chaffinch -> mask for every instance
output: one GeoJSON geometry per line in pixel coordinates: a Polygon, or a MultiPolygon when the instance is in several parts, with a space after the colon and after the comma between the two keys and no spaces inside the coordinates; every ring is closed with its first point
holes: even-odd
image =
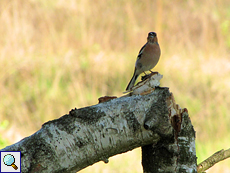
{"type": "Polygon", "coordinates": [[[158,43],[157,34],[154,32],[149,32],[148,35],[147,39],[147,43],[143,46],[139,52],[135,65],[134,73],[132,78],[129,83],[126,89],[126,91],[129,91],[134,85],[136,80],[140,74],[146,71],[148,71],[152,72],[151,69],[155,67],[159,60],[161,53],[161,51],[158,43]]]}

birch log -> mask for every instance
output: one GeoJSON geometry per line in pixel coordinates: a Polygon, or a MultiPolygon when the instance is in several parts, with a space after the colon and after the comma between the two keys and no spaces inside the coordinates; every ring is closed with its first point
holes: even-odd
{"type": "Polygon", "coordinates": [[[173,136],[173,129],[171,125],[166,101],[171,95],[168,88],[159,88],[150,94],[142,96],[143,95],[136,95],[129,97],[125,97],[119,98],[93,106],[72,110],[67,114],[58,119],[45,123],[39,131],[28,137],[23,139],[17,143],[0,150],[3,151],[21,151],[22,156],[21,165],[22,172],[76,172],[101,160],[106,160],[110,157],[120,153],[126,152],[138,147],[158,142],[163,134],[164,137],[173,136]],[[151,130],[145,128],[151,125],[151,130]]]}
{"type": "MultiPolygon", "coordinates": [[[[21,168],[22,172],[53,172],[72,173],[80,170],[99,161],[103,161],[107,162],[109,157],[126,152],[135,148],[142,146],[143,153],[142,162],[144,171],[149,173],[154,172],[178,172],[181,170],[185,170],[194,172],[194,168],[196,168],[196,159],[186,163],[186,159],[179,160],[182,158],[188,158],[195,155],[195,132],[190,130],[192,126],[188,118],[184,118],[180,116],[188,111],[181,109],[176,104],[172,94],[168,88],[163,88],[157,87],[162,76],[158,74],[151,74],[149,78],[135,86],[131,93],[124,97],[118,98],[92,106],[79,109],[72,109],[69,113],[55,120],[43,124],[41,129],[32,135],[23,139],[17,143],[0,150],[3,151],[21,151],[21,168]],[[178,143],[186,146],[178,148],[178,143]],[[192,132],[192,135],[183,136],[182,134],[188,134],[192,132]],[[165,161],[168,163],[162,165],[165,161]],[[169,158],[164,160],[164,157],[169,158]]],[[[107,96],[100,100],[108,100],[107,96]]]]}

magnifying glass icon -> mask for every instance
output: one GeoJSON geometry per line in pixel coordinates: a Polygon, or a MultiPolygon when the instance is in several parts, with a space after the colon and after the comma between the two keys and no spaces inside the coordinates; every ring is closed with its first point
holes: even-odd
{"type": "Polygon", "coordinates": [[[8,166],[12,166],[16,171],[18,168],[15,164],[15,159],[13,155],[9,154],[8,154],[4,156],[3,160],[4,164],[8,166]]]}

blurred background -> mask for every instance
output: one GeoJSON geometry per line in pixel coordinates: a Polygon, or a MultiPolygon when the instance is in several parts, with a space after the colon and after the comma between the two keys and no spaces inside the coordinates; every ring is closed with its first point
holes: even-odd
{"type": "MultiPolygon", "coordinates": [[[[67,113],[73,108],[79,108],[97,104],[97,98],[106,95],[121,96],[132,76],[137,55],[140,49],[146,42],[148,32],[153,31],[157,32],[162,52],[161,59],[154,70],[164,75],[160,86],[169,87],[175,97],[178,104],[183,108],[187,107],[196,132],[196,146],[198,163],[220,149],[228,149],[230,137],[230,22],[230,0],[199,1],[189,0],[177,0],[173,1],[161,0],[146,0],[142,2],[135,0],[122,1],[118,0],[48,0],[0,0],[0,119],[0,149],[16,142],[40,129],[44,122],[58,118],[67,113]]],[[[131,172],[135,173],[142,172],[140,148],[130,152],[110,158],[110,162],[106,164],[100,162],[81,171],[81,173],[91,172],[96,173],[124,173],[131,172]]],[[[226,160],[217,164],[207,172],[230,172],[230,161],[226,160]]]]}

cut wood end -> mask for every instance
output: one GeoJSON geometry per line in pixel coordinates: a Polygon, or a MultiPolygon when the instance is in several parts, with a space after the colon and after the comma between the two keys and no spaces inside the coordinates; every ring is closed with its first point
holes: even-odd
{"type": "Polygon", "coordinates": [[[143,80],[139,82],[134,86],[131,88],[132,89],[123,93],[126,93],[131,92],[126,96],[137,95],[145,95],[150,93],[154,91],[156,86],[157,88],[160,84],[160,80],[163,78],[163,74],[162,76],[161,74],[157,72],[154,72],[146,76],[144,76],[143,80]]]}

